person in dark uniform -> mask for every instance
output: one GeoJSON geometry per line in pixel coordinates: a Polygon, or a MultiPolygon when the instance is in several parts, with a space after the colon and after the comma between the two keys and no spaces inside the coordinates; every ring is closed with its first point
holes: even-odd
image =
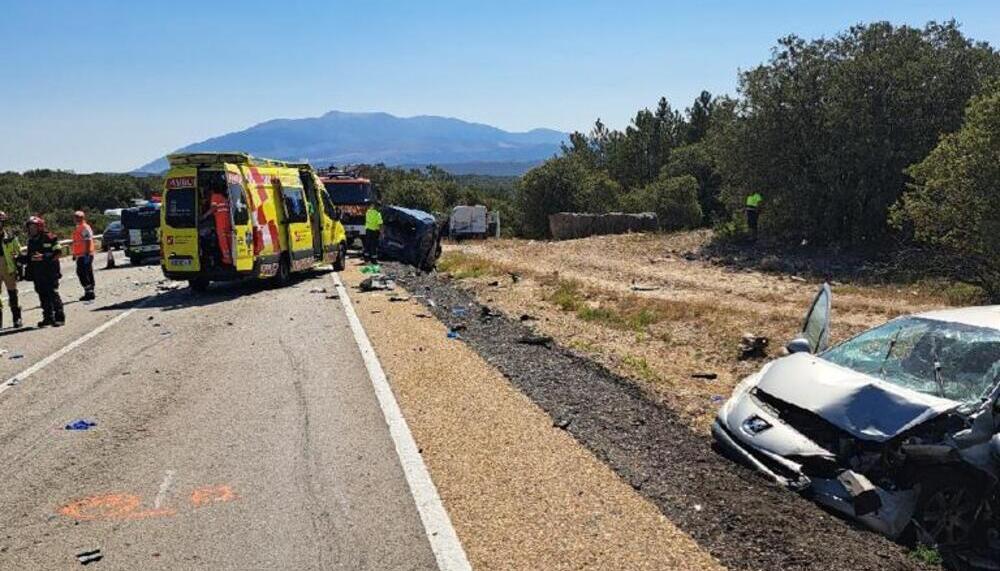
{"type": "Polygon", "coordinates": [[[57,235],[46,230],[44,220],[34,215],[27,220],[28,240],[26,253],[23,257],[28,269],[28,277],[33,281],[35,290],[38,295],[43,314],[43,320],[38,323],[38,327],[61,326],[66,322],[63,305],[58,289],[61,276],[59,258],[61,253],[57,235]]]}

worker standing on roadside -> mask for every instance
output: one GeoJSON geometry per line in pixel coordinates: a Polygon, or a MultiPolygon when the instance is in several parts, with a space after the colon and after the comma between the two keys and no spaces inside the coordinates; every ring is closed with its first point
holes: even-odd
{"type": "Polygon", "coordinates": [[[363,256],[364,260],[370,263],[377,263],[380,237],[380,233],[383,223],[382,216],[379,209],[381,206],[381,202],[377,202],[367,209],[365,219],[365,224],[364,247],[363,256]]]}
{"type": "Polygon", "coordinates": [[[753,241],[756,241],[758,236],[758,227],[759,209],[763,199],[762,195],[758,191],[746,197],[746,209],[745,207],[747,226],[751,233],[753,241]]]}
{"type": "MultiPolygon", "coordinates": [[[[21,309],[19,303],[17,286],[18,272],[16,259],[20,255],[21,243],[15,234],[6,228],[7,213],[0,211],[0,255],[0,282],[6,287],[13,320],[13,327],[18,328],[22,327],[21,309]]],[[[2,312],[0,312],[0,327],[2,327],[2,312]]],[[[2,309],[2,301],[0,301],[0,309],[2,309]]]]}
{"type": "Polygon", "coordinates": [[[84,294],[79,301],[90,301],[95,299],[95,283],[93,265],[95,251],[93,230],[86,221],[84,211],[75,211],[74,216],[75,228],[72,235],[71,254],[76,263],[76,272],[81,285],[84,289],[84,294]]]}
{"type": "Polygon", "coordinates": [[[28,236],[27,251],[23,258],[27,265],[29,278],[33,281],[35,290],[38,295],[43,314],[43,320],[38,323],[38,327],[61,326],[65,323],[63,304],[58,291],[59,280],[62,276],[59,263],[60,251],[57,235],[46,230],[44,219],[33,215],[27,222],[28,236]]]}

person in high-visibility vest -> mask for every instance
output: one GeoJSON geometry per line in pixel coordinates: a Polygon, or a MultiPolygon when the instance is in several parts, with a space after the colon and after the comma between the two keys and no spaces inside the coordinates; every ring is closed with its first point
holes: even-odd
{"type": "Polygon", "coordinates": [[[84,290],[84,294],[79,301],[90,301],[95,299],[95,282],[93,268],[93,263],[95,251],[93,230],[86,220],[84,211],[76,211],[74,214],[75,228],[72,235],[71,254],[76,263],[76,273],[84,290]]]}
{"type": "Polygon", "coordinates": [[[763,200],[763,196],[758,192],[755,192],[746,197],[746,209],[745,207],[747,225],[752,235],[753,240],[756,240],[758,236],[758,222],[760,206],[763,200]]]}
{"type": "Polygon", "coordinates": [[[229,202],[224,186],[223,188],[214,190],[211,196],[210,203],[210,208],[215,220],[215,227],[221,258],[222,265],[233,265],[232,252],[232,248],[233,228],[229,202]]]}
{"type": "MultiPolygon", "coordinates": [[[[21,309],[19,305],[17,282],[19,273],[16,259],[20,254],[21,245],[17,236],[6,228],[7,213],[0,211],[0,255],[0,282],[6,287],[13,320],[14,329],[22,327],[21,309]]],[[[0,327],[2,327],[2,312],[0,312],[0,327]]],[[[2,309],[2,301],[0,301],[0,309],[2,309]]]]}
{"type": "Polygon", "coordinates": [[[383,219],[379,210],[381,203],[375,203],[367,209],[365,217],[365,224],[364,247],[363,256],[364,260],[370,263],[376,263],[378,260],[378,255],[380,236],[380,232],[383,225],[383,219]]]}

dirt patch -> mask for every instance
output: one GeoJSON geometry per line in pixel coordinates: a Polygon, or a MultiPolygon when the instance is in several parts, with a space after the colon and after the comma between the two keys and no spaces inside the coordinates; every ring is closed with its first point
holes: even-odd
{"type": "MultiPolygon", "coordinates": [[[[784,343],[797,335],[806,309],[821,283],[818,279],[719,265],[705,258],[701,251],[711,234],[704,232],[688,232],[679,234],[606,236],[560,242],[501,240],[448,246],[439,266],[478,298],[512,316],[529,315],[535,328],[623,376],[635,379],[694,428],[706,435],[720,399],[728,396],[737,382],[763,365],[761,360],[739,360],[739,343],[745,332],[770,338],[770,356],[779,354],[784,343]]],[[[898,315],[946,306],[950,302],[933,287],[834,283],[832,338],[840,340],[898,315]]]]}
{"type": "Polygon", "coordinates": [[[857,528],[825,512],[813,504],[714,454],[705,436],[690,429],[687,420],[669,408],[655,404],[637,385],[570,349],[538,337],[535,330],[477,302],[471,293],[461,290],[436,275],[424,275],[390,264],[387,271],[487,361],[497,367],[509,380],[552,418],[552,423],[573,436],[722,563],[733,569],[918,569],[924,567],[900,547],[878,535],[857,528]]]}

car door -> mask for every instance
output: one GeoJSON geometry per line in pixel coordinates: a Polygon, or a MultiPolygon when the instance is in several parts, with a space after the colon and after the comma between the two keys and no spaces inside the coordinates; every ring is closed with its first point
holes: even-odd
{"type": "Polygon", "coordinates": [[[829,284],[824,283],[817,293],[806,315],[800,337],[808,341],[811,353],[815,354],[827,349],[829,338],[829,326],[831,307],[831,290],[829,284]]]}
{"type": "Polygon", "coordinates": [[[226,171],[228,196],[230,205],[230,213],[233,231],[232,244],[233,259],[237,271],[245,272],[253,269],[254,258],[253,245],[253,234],[249,207],[242,174],[233,166],[231,170],[226,171]]]}

